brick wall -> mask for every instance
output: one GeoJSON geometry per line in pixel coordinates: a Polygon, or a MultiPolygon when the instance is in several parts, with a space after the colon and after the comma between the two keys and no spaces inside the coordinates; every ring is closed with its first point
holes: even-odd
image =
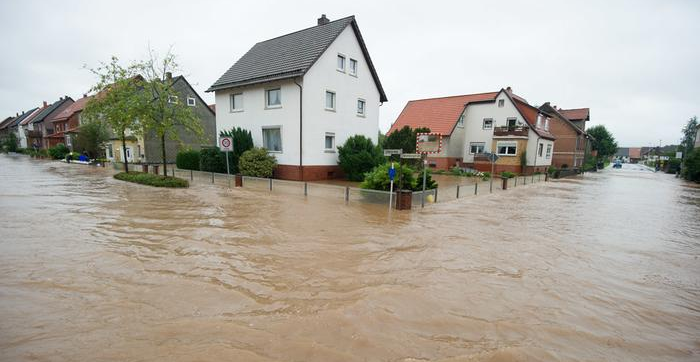
{"type": "Polygon", "coordinates": [[[286,180],[307,181],[311,181],[331,179],[342,178],[344,175],[340,167],[336,165],[332,166],[325,165],[313,166],[313,165],[301,167],[297,165],[278,165],[274,172],[273,177],[280,179],[286,180]]]}

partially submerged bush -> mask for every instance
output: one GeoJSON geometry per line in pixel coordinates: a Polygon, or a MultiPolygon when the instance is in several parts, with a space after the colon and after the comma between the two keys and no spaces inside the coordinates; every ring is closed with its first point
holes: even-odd
{"type": "Polygon", "coordinates": [[[275,157],[269,154],[267,150],[263,148],[254,148],[244,152],[240,157],[239,162],[239,169],[241,174],[247,176],[260,177],[267,178],[272,177],[274,169],[276,168],[277,164],[275,157]]]}
{"type": "Polygon", "coordinates": [[[515,173],[507,171],[503,171],[502,173],[501,171],[501,178],[507,178],[507,179],[515,177],[516,175],[515,173]]]}
{"type": "Polygon", "coordinates": [[[338,164],[348,179],[354,181],[361,181],[365,173],[369,172],[378,165],[384,162],[385,159],[379,147],[375,146],[370,138],[365,137],[361,135],[355,135],[347,139],[343,146],[338,147],[338,164]]]}
{"type": "Polygon", "coordinates": [[[179,169],[196,170],[198,171],[200,168],[200,152],[195,150],[185,150],[187,151],[182,151],[177,154],[176,159],[176,165],[179,169]]]}
{"type": "MultiPolygon", "coordinates": [[[[390,181],[388,173],[391,166],[390,162],[377,166],[374,170],[365,174],[365,179],[360,185],[361,188],[386,191],[390,191],[390,181]]],[[[411,167],[403,165],[399,171],[400,165],[395,163],[396,174],[394,182],[394,190],[398,190],[401,183],[399,181],[399,174],[403,180],[402,187],[405,190],[412,190],[417,191],[422,190],[422,174],[416,175],[411,167]]],[[[430,172],[426,176],[426,189],[432,189],[437,188],[438,184],[432,178],[430,172]]]]}
{"type": "Polygon", "coordinates": [[[131,171],[127,173],[125,172],[118,173],[114,175],[115,179],[146,185],[158,187],[183,188],[190,186],[187,180],[169,176],[163,176],[140,172],[131,171]]]}
{"type": "Polygon", "coordinates": [[[481,176],[484,180],[490,179],[491,177],[491,173],[489,172],[483,172],[482,171],[481,176]]]}
{"type": "Polygon", "coordinates": [[[51,157],[55,159],[65,159],[65,157],[70,151],[67,146],[66,147],[63,143],[59,143],[54,147],[49,148],[48,152],[51,157]]]}

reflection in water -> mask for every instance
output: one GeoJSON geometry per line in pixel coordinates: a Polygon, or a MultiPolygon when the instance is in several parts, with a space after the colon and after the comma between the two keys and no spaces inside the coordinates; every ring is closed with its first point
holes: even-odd
{"type": "Polygon", "coordinates": [[[625,168],[571,179],[520,187],[506,192],[433,205],[422,211],[393,213],[390,221],[383,206],[354,205],[246,190],[197,185],[187,190],[164,190],[114,181],[109,170],[0,155],[0,360],[144,360],[339,361],[688,360],[700,359],[700,189],[669,176],[625,168]]]}

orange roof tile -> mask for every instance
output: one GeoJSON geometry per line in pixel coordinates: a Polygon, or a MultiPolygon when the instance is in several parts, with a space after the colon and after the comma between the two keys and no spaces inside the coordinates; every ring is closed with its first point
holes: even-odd
{"type": "Polygon", "coordinates": [[[520,99],[514,99],[514,103],[516,107],[522,115],[528,124],[531,129],[537,134],[542,137],[554,140],[556,138],[550,132],[542,128],[537,128],[537,118],[540,113],[539,109],[519,100],[520,99]]]}
{"type": "Polygon", "coordinates": [[[559,109],[558,111],[568,119],[571,120],[584,120],[588,118],[590,112],[589,108],[580,108],[578,109],[559,109]]]}
{"type": "Polygon", "coordinates": [[[397,119],[392,125],[388,133],[398,130],[406,126],[413,128],[425,127],[429,128],[432,132],[444,135],[450,135],[459,117],[468,103],[487,101],[493,101],[500,92],[489,92],[485,93],[435,98],[409,101],[397,119]]]}
{"type": "Polygon", "coordinates": [[[75,113],[83,110],[91,96],[89,97],[84,97],[76,101],[55,116],[50,122],[62,121],[67,119],[71,117],[75,113]]]}

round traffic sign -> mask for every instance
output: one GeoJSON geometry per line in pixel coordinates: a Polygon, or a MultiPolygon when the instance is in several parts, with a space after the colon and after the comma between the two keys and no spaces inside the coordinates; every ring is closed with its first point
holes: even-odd
{"type": "Polygon", "coordinates": [[[228,138],[222,138],[221,143],[222,146],[227,148],[231,146],[231,140],[228,138]]]}

